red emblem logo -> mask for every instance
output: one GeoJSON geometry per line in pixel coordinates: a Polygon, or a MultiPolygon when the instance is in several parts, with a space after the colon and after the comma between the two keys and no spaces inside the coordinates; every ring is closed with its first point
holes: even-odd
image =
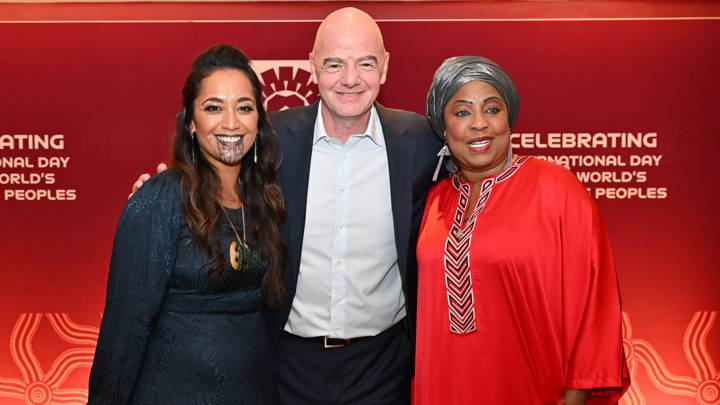
{"type": "Polygon", "coordinates": [[[263,102],[267,111],[278,111],[311,104],[318,98],[318,92],[317,85],[312,82],[309,64],[308,60],[257,60],[252,63],[255,70],[263,84],[263,102]]]}

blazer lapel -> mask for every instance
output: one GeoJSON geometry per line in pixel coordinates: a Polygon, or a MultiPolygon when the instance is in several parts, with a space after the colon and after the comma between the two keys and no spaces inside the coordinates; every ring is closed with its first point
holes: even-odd
{"type": "Polygon", "coordinates": [[[286,207],[285,239],[288,263],[286,277],[286,286],[290,291],[289,297],[293,298],[299,270],[305,223],[310,164],[311,160],[314,123],[317,116],[318,103],[314,103],[306,108],[290,120],[281,124],[285,127],[279,129],[277,133],[282,134],[281,138],[283,159],[280,170],[286,207]]]}
{"type": "Polygon", "coordinates": [[[413,181],[412,176],[413,161],[416,146],[414,138],[406,136],[407,128],[401,120],[397,119],[394,112],[376,103],[382,126],[387,148],[388,163],[391,192],[391,198],[396,246],[399,266],[403,282],[406,280],[407,260],[412,213],[413,209],[412,190],[413,181]]]}

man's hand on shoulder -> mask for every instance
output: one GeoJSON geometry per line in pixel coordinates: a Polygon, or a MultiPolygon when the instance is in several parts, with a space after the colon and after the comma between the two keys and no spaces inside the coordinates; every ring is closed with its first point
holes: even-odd
{"type": "MultiPolygon", "coordinates": [[[[132,197],[132,195],[140,189],[144,183],[146,181],[152,176],[148,173],[144,173],[139,176],[137,180],[132,186],[132,192],[129,194],[128,199],[132,197]]],[[[159,163],[156,169],[158,174],[166,170],[168,166],[164,163],[159,163]]]]}

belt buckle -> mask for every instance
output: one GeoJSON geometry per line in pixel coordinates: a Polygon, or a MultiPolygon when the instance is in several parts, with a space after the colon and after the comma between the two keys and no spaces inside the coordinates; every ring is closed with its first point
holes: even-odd
{"type": "MultiPolygon", "coordinates": [[[[345,342],[341,344],[336,344],[328,343],[329,339],[333,339],[335,338],[330,338],[327,336],[323,336],[323,338],[324,348],[328,349],[344,347],[347,344],[348,340],[345,340],[345,342]]],[[[334,339],[337,340],[344,340],[342,339],[334,339]]]]}

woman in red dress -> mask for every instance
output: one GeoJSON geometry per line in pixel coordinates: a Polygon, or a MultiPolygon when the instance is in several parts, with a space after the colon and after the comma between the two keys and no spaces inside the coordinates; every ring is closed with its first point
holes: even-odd
{"type": "Polygon", "coordinates": [[[446,60],[437,71],[428,95],[427,110],[432,126],[446,143],[442,155],[453,155],[448,163],[456,172],[436,185],[429,193],[418,243],[419,278],[416,367],[414,400],[416,405],[460,404],[615,404],[630,383],[622,348],[620,295],[609,242],[601,214],[584,188],[568,170],[550,163],[511,154],[510,134],[518,113],[519,99],[511,78],[495,63],[483,57],[457,57],[446,60]]]}

